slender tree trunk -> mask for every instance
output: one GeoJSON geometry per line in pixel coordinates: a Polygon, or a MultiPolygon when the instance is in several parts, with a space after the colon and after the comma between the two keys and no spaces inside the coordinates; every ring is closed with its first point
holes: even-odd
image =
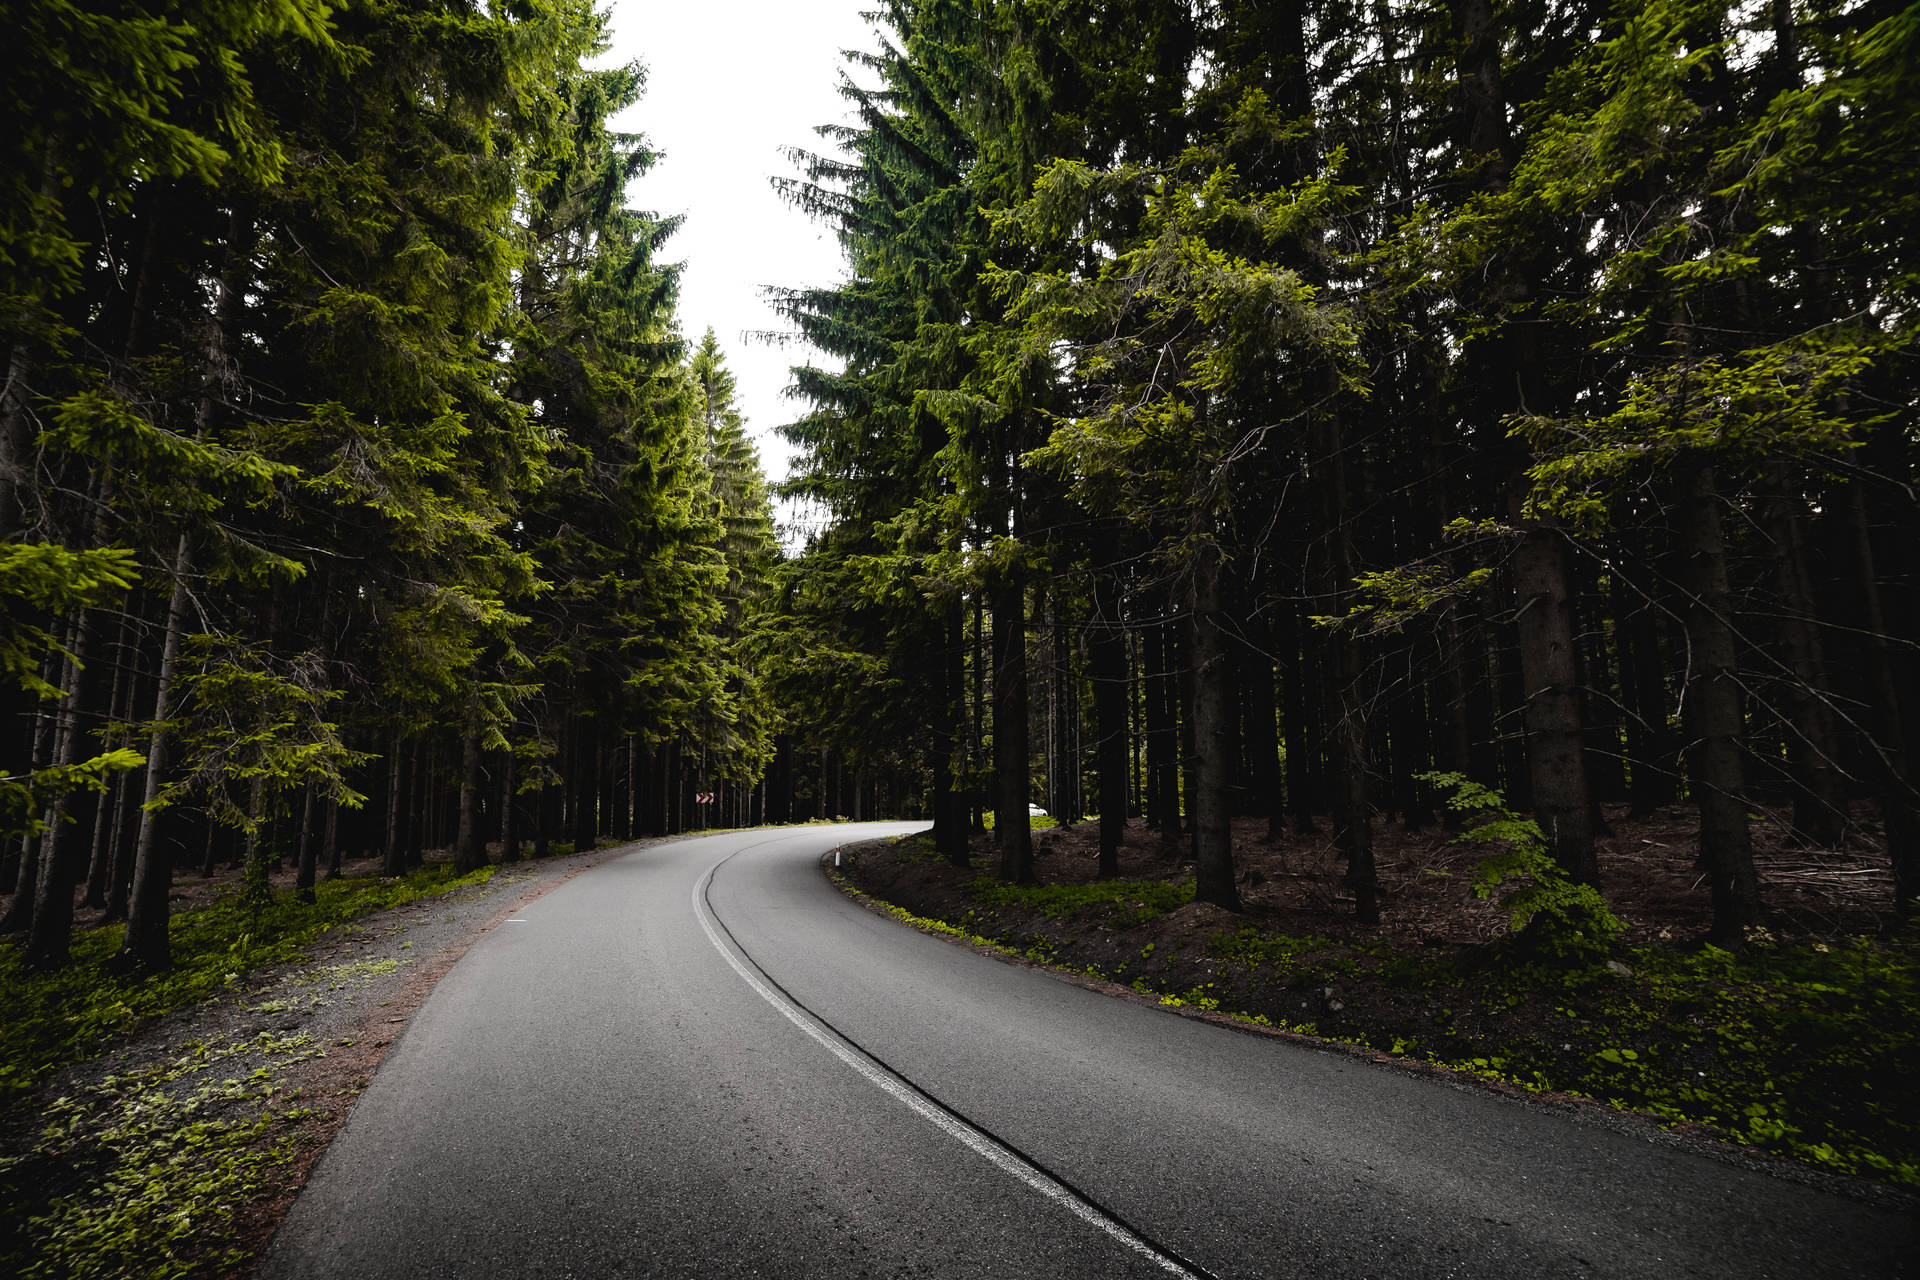
{"type": "MultiPolygon", "coordinates": [[[[46,969],[64,965],[68,959],[74,907],[74,892],[78,879],[78,829],[69,829],[69,797],[57,797],[46,813],[33,910],[23,957],[31,968],[46,969]]],[[[81,609],[74,627],[64,691],[67,695],[55,730],[53,767],[68,768],[79,763],[90,682],[88,668],[94,628],[94,610],[81,609]]]]}
{"type": "MultiPolygon", "coordinates": [[[[41,868],[44,833],[23,834],[19,844],[18,859],[13,882],[13,898],[4,918],[0,918],[0,932],[27,931],[31,929],[41,868]]],[[[57,729],[61,719],[56,706],[42,699],[36,708],[29,737],[30,745],[22,767],[22,772],[31,772],[47,766],[55,758],[57,729]]],[[[41,677],[56,688],[65,683],[67,676],[64,655],[51,653],[43,657],[41,677]]]]}
{"type": "Polygon", "coordinates": [[[984,835],[987,830],[985,819],[986,795],[983,776],[987,766],[984,735],[987,723],[986,685],[987,672],[985,592],[977,592],[973,602],[971,639],[971,715],[969,720],[968,787],[971,835],[984,835]]]}
{"type": "Polygon", "coordinates": [[[1278,702],[1271,649],[1271,630],[1263,615],[1254,622],[1251,642],[1240,647],[1246,718],[1246,750],[1253,801],[1252,814],[1265,820],[1265,839],[1271,843],[1284,837],[1287,817],[1286,796],[1281,780],[1277,723],[1278,702]]]}
{"type": "Polygon", "coordinates": [[[1920,890],[1920,807],[1914,783],[1899,680],[1895,668],[1891,637],[1882,598],[1867,506],[1861,481],[1850,484],[1845,514],[1849,524],[1863,608],[1871,690],[1878,705],[1873,738],[1866,745],[1874,774],[1894,879],[1896,911],[1903,919],[1911,915],[1920,890]]]}
{"type": "Polygon", "coordinates": [[[552,830],[556,827],[555,800],[557,790],[549,778],[543,776],[540,786],[533,792],[534,830],[533,858],[537,860],[545,859],[549,855],[552,830]]]}
{"type": "Polygon", "coordinates": [[[1145,685],[1145,631],[1139,628],[1132,628],[1127,633],[1123,657],[1128,685],[1126,710],[1131,743],[1128,751],[1129,783],[1127,817],[1144,817],[1147,812],[1147,780],[1140,746],[1146,740],[1145,685]]]}
{"type": "Polygon", "coordinates": [[[1371,805],[1368,792],[1365,708],[1359,695],[1360,667],[1352,638],[1343,636],[1331,640],[1332,673],[1338,689],[1337,719],[1331,728],[1335,740],[1336,784],[1333,842],[1347,862],[1347,881],[1355,896],[1355,920],[1366,926],[1379,922],[1377,871],[1372,840],[1371,805]]]}
{"type": "Polygon", "coordinates": [[[183,534],[178,541],[173,564],[173,579],[154,700],[154,727],[148,746],[141,822],[136,843],[128,915],[121,960],[150,970],[165,968],[170,962],[167,942],[171,857],[158,840],[163,815],[157,806],[168,769],[171,742],[166,723],[174,712],[173,684],[189,607],[187,576],[190,562],[188,538],[183,534]]]}
{"type": "Polygon", "coordinates": [[[402,816],[404,834],[404,864],[406,869],[416,869],[422,866],[428,841],[428,829],[438,807],[433,786],[436,771],[433,767],[436,752],[431,751],[424,740],[416,739],[411,748],[407,770],[410,778],[407,787],[408,805],[402,816]]]}
{"type": "MultiPolygon", "coordinates": [[[[1495,638],[1496,685],[1499,710],[1494,722],[1502,782],[1508,802],[1519,811],[1533,810],[1532,784],[1526,748],[1525,721],[1526,698],[1516,639],[1503,635],[1495,638]]],[[[1514,604],[1509,590],[1509,603],[1514,604]]]]}
{"type": "Polygon", "coordinates": [[[257,776],[250,782],[243,848],[244,852],[242,865],[244,891],[252,901],[264,905],[272,901],[269,860],[272,830],[266,815],[264,778],[257,776]]]}
{"type": "Polygon", "coordinates": [[[1388,735],[1391,760],[1388,774],[1393,803],[1400,816],[1403,829],[1410,833],[1419,832],[1432,821],[1417,774],[1431,766],[1426,731],[1429,720],[1425,697],[1426,681],[1420,678],[1413,639],[1403,636],[1392,646],[1393,684],[1388,697],[1388,735]]]}
{"type": "Polygon", "coordinates": [[[1780,635],[1792,676],[1787,695],[1786,721],[1791,743],[1794,838],[1800,842],[1826,848],[1837,847],[1843,840],[1847,823],[1847,796],[1837,763],[1839,738],[1832,710],[1832,695],[1818,634],[1812,624],[1815,614],[1802,517],[1798,502],[1775,483],[1763,504],[1763,515],[1774,550],[1776,583],[1780,599],[1780,635]]]}
{"type": "MultiPolygon", "coordinates": [[[[1171,637],[1173,685],[1177,698],[1176,717],[1179,758],[1177,799],[1180,828],[1188,837],[1188,856],[1197,856],[1198,829],[1196,825],[1198,781],[1197,776],[1198,761],[1195,737],[1193,656],[1190,641],[1190,620],[1184,618],[1171,637]]],[[[1176,856],[1177,844],[1169,842],[1163,845],[1163,851],[1168,857],[1176,856]]]]}
{"type": "MultiPolygon", "coordinates": [[[[27,484],[32,438],[29,407],[32,398],[31,383],[38,367],[31,341],[23,336],[9,349],[4,386],[0,386],[0,540],[9,539],[27,524],[25,506],[31,486],[27,484]]],[[[32,326],[34,308],[27,306],[20,310],[20,330],[25,334],[32,326]]]]}
{"type": "Polygon", "coordinates": [[[1719,514],[1720,499],[1712,467],[1695,461],[1679,476],[1678,536],[1689,567],[1689,599],[1686,617],[1691,659],[1685,696],[1693,740],[1691,776],[1700,814],[1701,860],[1709,881],[1713,908],[1712,941],[1727,948],[1743,945],[1746,928],[1758,920],[1760,904],[1744,790],[1742,693],[1737,672],[1724,539],[1719,514]]]}
{"type": "Polygon", "coordinates": [[[1579,706],[1579,688],[1572,609],[1563,533],[1538,521],[1526,521],[1511,563],[1518,616],[1516,620],[1532,811],[1547,839],[1549,851],[1570,878],[1594,886],[1598,878],[1579,706]]]}
{"type": "Polygon", "coordinates": [[[1196,899],[1236,912],[1240,910],[1231,840],[1229,739],[1235,730],[1230,704],[1232,658],[1229,639],[1223,629],[1223,567],[1208,538],[1206,549],[1197,555],[1190,571],[1189,651],[1192,657],[1193,687],[1191,718],[1193,725],[1195,865],[1196,899]]]}
{"type": "Polygon", "coordinates": [[[1035,881],[1029,815],[1029,707],[1026,654],[1026,594],[1022,577],[1009,569],[993,592],[994,763],[996,776],[995,837],[999,852],[999,876],[1018,885],[1035,881]]]}
{"type": "Polygon", "coordinates": [[[965,690],[963,604],[958,598],[944,608],[938,621],[940,658],[931,784],[934,813],[934,843],[937,851],[952,865],[964,869],[970,864],[964,790],[958,779],[963,763],[963,726],[965,690]]]}
{"type": "Polygon", "coordinates": [[[510,745],[503,754],[500,812],[500,836],[502,847],[501,862],[512,863],[521,860],[520,841],[518,791],[519,779],[515,754],[510,745]]]}
{"type": "Polygon", "coordinates": [[[581,717],[574,724],[575,748],[570,792],[572,797],[572,841],[575,852],[591,850],[596,846],[597,815],[596,810],[598,772],[596,724],[581,717]]]}
{"type": "MultiPolygon", "coordinates": [[[[1372,814],[1369,784],[1367,705],[1361,690],[1362,667],[1356,638],[1344,630],[1327,632],[1320,647],[1323,675],[1331,682],[1327,692],[1329,758],[1332,774],[1333,845],[1347,863],[1346,883],[1354,895],[1356,920],[1363,925],[1377,924],[1379,917],[1377,873],[1372,837],[1372,814]]],[[[1325,599],[1336,602],[1348,592],[1353,576],[1352,552],[1347,533],[1344,485],[1337,426],[1330,426],[1323,456],[1329,473],[1323,491],[1328,508],[1326,523],[1328,546],[1325,599]]],[[[1336,604],[1329,612],[1343,612],[1336,604]]]]}
{"type": "Polygon", "coordinates": [[[341,804],[337,799],[329,798],[326,805],[326,812],[322,856],[327,865],[327,879],[338,879],[342,872],[342,839],[340,831],[341,804]]]}
{"type": "Polygon", "coordinates": [[[1146,743],[1148,786],[1148,825],[1159,831],[1162,844],[1177,840],[1180,830],[1177,771],[1178,765],[1174,711],[1172,660],[1168,638],[1169,623],[1163,618],[1151,622],[1144,631],[1147,640],[1146,707],[1146,743]]]}
{"type": "Polygon", "coordinates": [[[643,745],[639,735],[635,733],[627,735],[625,753],[626,797],[620,808],[620,829],[618,833],[622,840],[632,840],[640,832],[640,812],[643,772],[642,767],[643,745]]]}
{"type": "Polygon", "coordinates": [[[319,856],[320,833],[315,829],[317,812],[322,803],[316,783],[311,780],[306,784],[298,835],[298,861],[296,871],[295,898],[302,903],[314,902],[319,856]]]}
{"type": "Polygon", "coordinates": [[[1060,826],[1069,827],[1081,818],[1078,781],[1080,770],[1074,730],[1077,684],[1073,668],[1067,618],[1057,596],[1051,603],[1053,660],[1050,693],[1052,707],[1049,776],[1051,794],[1049,809],[1060,826]]]}
{"type": "Polygon", "coordinates": [[[1286,748],[1287,794],[1291,804],[1293,832],[1303,835],[1316,831],[1313,815],[1316,798],[1315,743],[1320,737],[1309,724],[1307,691],[1313,668],[1309,658],[1311,641],[1306,635],[1299,606],[1290,601],[1284,605],[1281,638],[1283,661],[1281,711],[1283,722],[1282,740],[1286,748]]]}
{"type": "Polygon", "coordinates": [[[481,742],[479,730],[469,729],[463,737],[458,819],[453,861],[455,875],[465,875],[487,864],[487,855],[480,811],[480,796],[483,779],[481,742]]]}
{"type": "Polygon", "coordinates": [[[1094,698],[1099,822],[1098,877],[1111,879],[1119,874],[1118,854],[1127,820],[1128,769],[1130,756],[1127,719],[1127,673],[1126,634],[1123,628],[1118,588],[1110,572],[1095,576],[1092,590],[1094,613],[1089,629],[1088,658],[1094,698]]]}
{"type": "Polygon", "coordinates": [[[407,767],[403,740],[397,730],[392,737],[389,752],[389,778],[387,792],[388,805],[382,871],[383,877],[394,878],[405,874],[407,858],[407,815],[411,802],[408,792],[409,771],[407,767]]]}
{"type": "MultiPolygon", "coordinates": [[[[112,868],[111,849],[113,833],[118,829],[118,805],[125,787],[126,774],[115,776],[104,794],[99,797],[93,826],[83,906],[102,911],[107,906],[112,868]]],[[[114,678],[107,704],[107,716],[118,721],[131,716],[131,667],[122,656],[126,648],[126,631],[131,624],[129,615],[122,619],[114,655],[114,678]]],[[[108,742],[103,733],[101,745],[105,747],[118,744],[108,742]]]]}
{"type": "Polygon", "coordinates": [[[1629,710],[1626,721],[1630,815],[1642,819],[1675,800],[1679,749],[1669,724],[1670,711],[1665,662],[1661,653],[1658,611],[1649,585],[1628,575],[1623,568],[1616,566],[1612,581],[1612,605],[1615,618],[1622,686],[1629,710]]]}

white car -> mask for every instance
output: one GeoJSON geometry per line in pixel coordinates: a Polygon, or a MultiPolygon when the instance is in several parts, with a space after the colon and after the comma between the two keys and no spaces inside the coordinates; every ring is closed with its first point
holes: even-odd
{"type": "Polygon", "coordinates": [[[1047,812],[1043,807],[1030,803],[1028,811],[1030,817],[1037,816],[1046,816],[1047,812]]]}

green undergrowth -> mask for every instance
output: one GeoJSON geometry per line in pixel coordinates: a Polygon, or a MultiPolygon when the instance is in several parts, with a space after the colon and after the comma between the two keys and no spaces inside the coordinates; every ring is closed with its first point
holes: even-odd
{"type": "Polygon", "coordinates": [[[898,838],[893,845],[893,856],[900,862],[919,863],[945,862],[945,858],[935,846],[930,831],[922,831],[898,838]]]}
{"type": "Polygon", "coordinates": [[[967,884],[966,891],[973,901],[989,909],[1016,908],[1037,911],[1049,918],[1098,913],[1111,928],[1133,928],[1156,920],[1194,900],[1194,884],[1191,879],[1175,882],[1155,880],[1107,880],[1088,883],[1016,885],[982,874],[967,884]]]}
{"type": "Polygon", "coordinates": [[[61,1066],[88,1057],[148,1019],[188,1005],[234,985],[252,970],[300,959],[306,947],[328,930],[368,913],[487,882],[496,868],[486,867],[457,879],[446,865],[438,863],[394,879],[363,877],[322,881],[312,903],[300,903],[287,894],[262,907],[248,904],[236,891],[204,908],[175,914],[168,925],[172,967],[154,974],[118,972],[111,962],[121,946],[123,927],[116,924],[76,934],[69,966],[43,975],[26,970],[15,945],[0,947],[0,1105],[6,1107],[61,1066]]]}
{"type": "Polygon", "coordinates": [[[1255,922],[1191,937],[1145,928],[1129,944],[1127,931],[1153,923],[1193,897],[1191,881],[1014,886],[981,875],[959,884],[965,903],[945,919],[927,919],[891,903],[878,904],[908,923],[1065,971],[1128,985],[1170,1007],[1190,1008],[1444,1067],[1533,1092],[1584,1097],[1838,1172],[1871,1176],[1920,1191],[1920,1012],[1920,937],[1811,939],[1787,945],[1757,930],[1739,955],[1712,947],[1619,945],[1576,962],[1571,947],[1542,951],[1524,930],[1486,947],[1399,951],[1382,939],[1293,936],[1255,922]]]}
{"type": "Polygon", "coordinates": [[[1466,1052],[1459,1032],[1410,1037],[1401,1050],[1533,1089],[1574,1093],[1678,1123],[1703,1124],[1721,1136],[1839,1172],[1871,1175],[1920,1190],[1920,1077],[1910,1068],[1920,1047],[1920,948],[1911,940],[1853,938],[1793,945],[1751,945],[1738,956],[1717,948],[1636,947],[1624,950],[1624,971],[1599,966],[1568,970],[1527,967],[1475,976],[1485,1003],[1523,1013],[1518,1034],[1481,1033],[1476,1052],[1466,1052]]]}
{"type": "Polygon", "coordinates": [[[32,1280],[170,1280],[233,1274],[252,1260],[234,1237],[244,1208],[279,1189],[298,1150],[290,1126],[308,1114],[277,1082],[287,1068],[320,1052],[307,1037],[264,1035],[222,1046],[193,1045],[161,1065],[115,1076],[50,1102],[24,1152],[0,1160],[0,1189],[9,1208],[0,1229],[0,1272],[32,1280]]]}

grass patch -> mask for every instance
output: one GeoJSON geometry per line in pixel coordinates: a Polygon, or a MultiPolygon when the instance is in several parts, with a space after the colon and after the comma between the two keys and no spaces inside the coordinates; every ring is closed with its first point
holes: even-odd
{"type": "Polygon", "coordinates": [[[1106,880],[1075,884],[1014,885],[983,874],[968,883],[965,891],[973,901],[989,908],[1025,908],[1052,917],[1099,913],[1112,928],[1133,928],[1159,918],[1194,900],[1195,881],[1127,880],[1106,880]]]}
{"type": "Polygon", "coordinates": [[[1695,952],[1639,947],[1629,953],[1630,978],[1594,969],[1559,974],[1515,973],[1515,995],[1545,1005],[1546,1034],[1517,1037],[1493,1045],[1476,1069],[1526,1086],[1562,1089],[1671,1120],[1707,1124],[1732,1139],[1840,1172],[1873,1175],[1920,1190],[1920,1078],[1910,1068],[1920,1044],[1920,954],[1912,942],[1860,938],[1786,948],[1755,946],[1739,957],[1710,946],[1695,952]]]}
{"type": "Polygon", "coordinates": [[[1279,975],[1292,981],[1314,978],[1347,976],[1362,972],[1362,962],[1341,953],[1347,949],[1330,939],[1314,935],[1298,936],[1262,931],[1251,924],[1231,933],[1218,930],[1205,941],[1204,954],[1211,958],[1243,966],[1252,974],[1279,975]]]}
{"type": "Polygon", "coordinates": [[[935,846],[931,832],[918,832],[897,838],[893,843],[892,854],[899,861],[909,863],[934,863],[947,861],[935,846]]]}
{"type": "Polygon", "coordinates": [[[1498,951],[1429,962],[1372,948],[1348,958],[1328,939],[1289,937],[1248,928],[1208,939],[1206,955],[1246,966],[1249,977],[1279,973],[1294,990],[1333,980],[1350,1006],[1326,1022],[1293,1027],[1529,1089],[1585,1097],[1675,1123],[1703,1125],[1728,1139],[1838,1172],[1870,1176],[1920,1190],[1920,1079],[1908,1067],[1920,1049],[1920,946],[1870,937],[1786,947],[1755,946],[1739,956],[1711,947],[1693,951],[1648,946],[1625,951],[1625,969],[1510,962],[1498,951]],[[1364,1010],[1367,988],[1411,988],[1436,1005],[1424,1019],[1364,1010]]]}
{"type": "Polygon", "coordinates": [[[97,1054],[110,1037],[127,1033],[146,1020],[199,1001],[236,984],[252,970],[301,959],[304,948],[327,930],[361,915],[488,881],[491,866],[456,879],[446,865],[434,865],[395,879],[368,877],[325,881],[316,887],[316,901],[303,904],[287,895],[261,907],[250,907],[234,892],[201,909],[177,914],[168,923],[173,968],[157,974],[118,974],[108,964],[120,948],[124,927],[116,925],[80,932],[73,941],[71,964],[45,975],[26,971],[16,946],[0,947],[0,1070],[0,1106],[9,1105],[59,1067],[97,1054]]]}

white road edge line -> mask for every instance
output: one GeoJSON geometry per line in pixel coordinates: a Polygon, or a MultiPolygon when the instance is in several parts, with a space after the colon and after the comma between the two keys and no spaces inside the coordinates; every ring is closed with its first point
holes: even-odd
{"type": "Polygon", "coordinates": [[[868,1057],[773,988],[726,943],[706,902],[706,893],[718,865],[713,866],[694,887],[691,901],[698,921],[715,949],[749,986],[792,1023],[881,1090],[1015,1178],[1169,1274],[1193,1280],[1205,1279],[1105,1214],[981,1130],[928,1103],[900,1079],[872,1062],[868,1057]]]}

